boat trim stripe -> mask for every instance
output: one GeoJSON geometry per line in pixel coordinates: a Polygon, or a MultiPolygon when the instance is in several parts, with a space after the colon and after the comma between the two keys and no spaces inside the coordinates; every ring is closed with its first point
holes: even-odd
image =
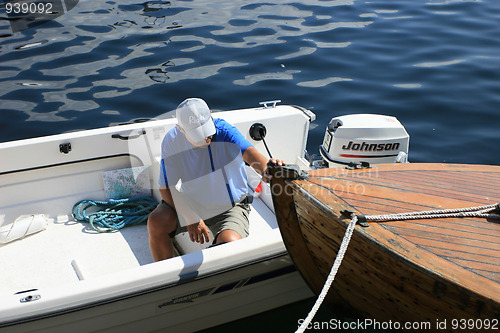
{"type": "Polygon", "coordinates": [[[120,157],[134,157],[138,160],[141,161],[141,159],[137,156],[133,154],[125,153],[121,154],[111,155],[106,156],[102,156],[85,159],[76,160],[67,162],[44,165],[28,168],[8,171],[2,172],[0,172],[0,176],[20,172],[32,171],[42,169],[62,166],[65,165],[69,165],[78,163],[89,162],[104,159],[108,159],[120,157]]]}
{"type": "Polygon", "coordinates": [[[364,155],[346,154],[341,154],[338,156],[348,158],[380,158],[391,157],[395,157],[399,155],[397,154],[379,155],[364,155]]]}

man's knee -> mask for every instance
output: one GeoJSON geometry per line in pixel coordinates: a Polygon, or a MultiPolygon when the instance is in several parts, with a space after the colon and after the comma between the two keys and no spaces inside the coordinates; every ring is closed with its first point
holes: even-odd
{"type": "Polygon", "coordinates": [[[158,234],[156,233],[165,234],[169,234],[177,229],[177,216],[173,210],[162,206],[160,206],[153,210],[149,216],[147,224],[149,233],[158,234]]]}
{"type": "Polygon", "coordinates": [[[242,239],[242,237],[239,233],[235,231],[230,229],[225,229],[227,230],[224,230],[217,235],[215,242],[218,243],[230,242],[242,239]]]}

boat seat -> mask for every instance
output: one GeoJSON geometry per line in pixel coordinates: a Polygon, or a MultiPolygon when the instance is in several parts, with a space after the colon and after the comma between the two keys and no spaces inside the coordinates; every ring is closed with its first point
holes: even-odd
{"type": "MultiPolygon", "coordinates": [[[[262,199],[256,198],[251,206],[251,211],[249,215],[249,234],[248,238],[258,238],[263,233],[279,227],[274,214],[267,206],[262,199]]],[[[193,253],[208,248],[211,244],[211,242],[203,244],[196,243],[191,241],[188,232],[184,232],[176,235],[175,240],[177,250],[182,254],[193,253]]],[[[210,231],[210,240],[214,239],[212,234],[210,231]]]]}

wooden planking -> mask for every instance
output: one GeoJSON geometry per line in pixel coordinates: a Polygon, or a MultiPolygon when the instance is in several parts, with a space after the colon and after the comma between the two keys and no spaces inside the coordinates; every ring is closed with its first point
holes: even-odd
{"type": "Polygon", "coordinates": [[[412,239],[413,242],[421,246],[438,247],[447,248],[450,254],[454,252],[457,258],[461,257],[460,253],[477,253],[488,257],[489,260],[493,260],[499,257],[500,253],[500,243],[493,241],[499,237],[490,236],[487,240],[470,237],[471,233],[455,232],[457,231],[449,232],[440,228],[434,228],[438,231],[432,231],[424,226],[417,227],[415,224],[413,228],[403,228],[396,226],[385,228],[407,239],[412,239]],[[450,247],[455,245],[458,246],[462,245],[465,248],[461,251],[450,247]]]}
{"type": "MultiPolygon", "coordinates": [[[[494,250],[486,249],[483,248],[477,251],[471,252],[465,252],[459,253],[459,257],[457,255],[457,251],[452,251],[447,248],[439,247],[443,244],[438,243],[437,246],[433,246],[430,244],[426,245],[430,248],[433,248],[432,252],[444,257],[450,258],[462,258],[466,260],[483,261],[490,261],[494,258],[498,256],[498,252],[494,250]]],[[[500,267],[495,270],[500,272],[500,267]]]]}
{"type": "MultiPolygon", "coordinates": [[[[357,183],[368,183],[381,186],[388,188],[408,189],[411,191],[416,191],[440,196],[461,193],[469,196],[473,194],[483,198],[483,191],[498,193],[498,171],[490,168],[482,168],[483,171],[479,170],[474,172],[474,176],[471,176],[471,168],[467,169],[462,166],[459,171],[447,170],[442,167],[443,170],[436,170],[435,166],[427,164],[419,165],[419,169],[405,167],[405,171],[392,169],[387,170],[387,166],[374,166],[372,170],[367,171],[361,170],[355,170],[351,172],[343,171],[334,171],[329,174],[339,179],[350,180],[357,183]],[[458,180],[469,187],[465,190],[460,186],[450,189],[450,184],[456,183],[458,180]],[[440,183],[435,181],[439,178],[443,180],[440,183]],[[429,168],[429,170],[421,170],[425,168],[429,168]]],[[[312,176],[317,175],[320,177],[325,177],[325,171],[321,172],[313,171],[312,176]]]]}
{"type": "MultiPolygon", "coordinates": [[[[325,182],[317,185],[334,188],[330,193],[340,197],[344,200],[358,200],[366,202],[368,205],[366,208],[370,209],[370,205],[380,202],[384,205],[388,206],[387,212],[401,212],[416,209],[420,210],[424,209],[455,208],[459,208],[494,203],[494,200],[486,200],[484,196],[476,198],[473,202],[469,198],[465,198],[456,194],[447,196],[434,193],[419,193],[410,188],[394,189],[389,189],[374,185],[368,184],[361,184],[350,181],[337,180],[325,182]],[[413,204],[416,208],[406,207],[413,204]]],[[[370,214],[370,211],[364,211],[365,214],[370,214]]]]}
{"type": "MultiPolygon", "coordinates": [[[[458,180],[465,183],[465,184],[472,189],[472,193],[481,193],[481,191],[474,190],[474,188],[478,189],[479,186],[485,186],[487,190],[492,190],[495,188],[489,183],[491,180],[491,174],[478,173],[472,176],[466,171],[455,172],[439,171],[432,171],[428,172],[422,171],[411,171],[412,177],[414,179],[409,179],[408,173],[403,171],[399,172],[387,172],[381,171],[378,178],[381,180],[389,180],[393,182],[398,180],[402,180],[416,186],[432,186],[432,189],[438,189],[438,191],[446,190],[449,187],[445,184],[450,184],[455,182],[458,180]],[[446,181],[440,184],[436,184],[436,178],[446,181]]],[[[471,193],[468,191],[461,191],[467,193],[471,193]]],[[[454,189],[459,191],[461,189],[454,189]]]]}
{"type": "Polygon", "coordinates": [[[413,186],[407,181],[402,181],[398,183],[385,184],[379,179],[372,182],[365,179],[360,181],[349,179],[346,180],[340,179],[327,180],[319,178],[311,178],[310,181],[322,186],[332,188],[331,192],[343,198],[374,199],[378,199],[392,201],[398,205],[405,205],[408,203],[413,203],[428,207],[443,208],[438,206],[445,204],[448,206],[452,205],[458,208],[464,204],[471,206],[494,203],[499,197],[490,199],[483,193],[473,196],[468,193],[461,193],[463,190],[446,189],[446,191],[439,191],[430,187],[431,185],[424,187],[421,183],[417,186],[413,186]],[[408,199],[413,200],[409,202],[408,199]]]}
{"type": "MultiPolygon", "coordinates": [[[[412,321],[430,319],[483,318],[497,318],[500,312],[499,255],[500,233],[499,224],[483,219],[452,219],[420,220],[373,223],[367,228],[356,226],[349,248],[332,287],[336,299],[340,297],[369,318],[412,321]]],[[[288,215],[289,221],[277,218],[290,256],[302,258],[296,263],[300,271],[315,277],[313,290],[318,294],[321,289],[317,274],[324,281],[330,270],[349,221],[340,216],[340,210],[350,209],[362,214],[376,214],[426,210],[441,208],[460,208],[494,203],[499,200],[500,168],[489,166],[445,165],[433,164],[378,165],[374,170],[351,170],[339,169],[317,170],[311,172],[309,180],[296,180],[291,182],[296,216],[288,215]],[[300,248],[285,239],[291,234],[294,243],[301,243],[300,248]],[[303,235],[299,242],[297,231],[303,235]]],[[[272,199],[279,202],[281,198],[275,195],[272,199]]]]}
{"type": "MultiPolygon", "coordinates": [[[[283,194],[279,197],[273,195],[273,204],[275,208],[277,221],[280,221],[280,231],[283,237],[284,244],[289,252],[295,253],[292,259],[297,267],[302,267],[313,261],[302,234],[297,219],[296,206],[293,199],[291,188],[282,178],[273,177],[271,181],[271,192],[274,194],[278,193],[283,194]]],[[[299,270],[304,279],[312,290],[317,290],[321,288],[324,283],[324,279],[321,273],[316,266],[312,266],[305,270],[299,270]]],[[[332,301],[339,298],[333,291],[328,298],[332,301]]],[[[269,168],[271,173],[273,173],[273,168],[269,168]]]]}
{"type": "MultiPolygon", "coordinates": [[[[445,170],[420,170],[416,168],[400,171],[393,167],[382,166],[365,174],[360,169],[351,173],[334,171],[336,179],[324,179],[324,173],[317,178],[311,178],[312,182],[334,190],[330,192],[336,194],[363,214],[381,214],[434,209],[467,207],[494,203],[499,201],[500,184],[498,167],[459,166],[459,171],[445,170]],[[479,167],[482,171],[476,171],[479,167]]],[[[485,254],[480,261],[486,266],[493,262],[494,267],[500,266],[500,254],[499,250],[500,236],[498,224],[482,219],[465,219],[417,220],[406,222],[384,222],[384,227],[429,250],[481,275],[492,278],[491,269],[483,271],[477,267],[477,261],[467,260],[471,253],[485,254]],[[438,248],[447,248],[449,254],[445,257],[438,248]]]]}
{"type": "Polygon", "coordinates": [[[424,220],[415,220],[411,226],[403,227],[399,225],[389,226],[387,221],[383,226],[401,236],[407,237],[417,237],[422,240],[417,243],[420,245],[425,245],[425,239],[432,240],[436,242],[441,241],[445,245],[461,245],[475,247],[476,250],[481,251],[481,249],[490,250],[491,258],[497,258],[500,254],[500,244],[498,235],[487,235],[453,229],[445,229],[441,227],[430,227],[424,224],[419,225],[416,221],[426,221],[424,220]]]}
{"type": "MultiPolygon", "coordinates": [[[[473,293],[465,292],[460,284],[456,286],[445,286],[444,282],[436,282],[436,277],[414,265],[403,262],[407,259],[412,261],[418,258],[429,260],[429,256],[423,255],[422,250],[410,243],[406,246],[399,247],[397,238],[391,238],[392,243],[406,254],[400,257],[387,253],[386,249],[380,248],[381,244],[371,241],[360,233],[365,229],[357,227],[332,288],[352,306],[358,309],[369,318],[381,318],[400,321],[426,318],[431,320],[457,317],[469,318],[476,312],[488,317],[495,311],[495,306],[490,304],[483,306],[483,300],[473,293]],[[457,308],[457,304],[463,303],[465,298],[468,301],[457,308]]],[[[324,280],[329,272],[339,245],[344,234],[347,221],[333,221],[333,216],[314,208],[314,204],[299,193],[295,197],[300,226],[312,260],[307,267],[314,266],[320,270],[324,280]]],[[[435,259],[429,263],[433,271],[437,271],[440,266],[449,266],[444,259],[439,261],[435,259]]],[[[473,276],[465,274],[451,267],[449,271],[467,281],[474,280],[473,276]]]]}
{"type": "MultiPolygon", "coordinates": [[[[407,170],[407,166],[402,168],[406,170],[396,170],[401,166],[376,166],[377,170],[356,170],[352,172],[335,170],[334,172],[316,171],[312,174],[319,177],[309,179],[320,186],[332,189],[329,194],[335,194],[362,213],[367,214],[375,214],[390,213],[441,208],[457,208],[494,203],[498,200],[500,183],[498,176],[499,172],[498,167],[485,166],[467,166],[459,165],[453,166],[427,165],[413,165],[407,170]],[[352,191],[357,185],[359,194],[352,191]]],[[[474,242],[492,243],[494,248],[500,243],[498,237],[498,225],[483,219],[468,219],[446,219],[436,221],[441,225],[436,224],[435,220],[419,220],[408,222],[388,222],[383,225],[394,232],[408,237],[415,233],[425,232],[427,237],[446,243],[454,233],[457,238],[451,245],[472,246],[472,249],[455,249],[457,253],[463,253],[474,252],[474,242]]],[[[497,261],[498,256],[492,258],[497,261]]],[[[460,254],[454,257],[460,258],[460,254]]]]}

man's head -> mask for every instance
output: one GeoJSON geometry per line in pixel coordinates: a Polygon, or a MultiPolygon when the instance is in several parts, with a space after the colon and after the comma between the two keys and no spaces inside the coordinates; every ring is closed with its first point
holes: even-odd
{"type": "Polygon", "coordinates": [[[180,103],[176,110],[176,115],[179,126],[192,144],[205,142],[207,137],[210,137],[216,133],[215,125],[211,116],[211,112],[206,102],[198,98],[189,98],[180,103]]]}

